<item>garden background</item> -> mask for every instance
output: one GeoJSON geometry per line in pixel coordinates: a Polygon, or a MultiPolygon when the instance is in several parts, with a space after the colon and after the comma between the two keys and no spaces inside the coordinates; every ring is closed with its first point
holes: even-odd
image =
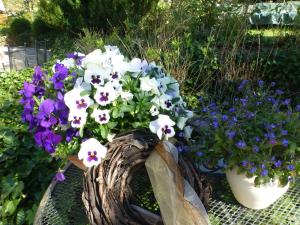
{"type": "MultiPolygon", "coordinates": [[[[102,0],[85,1],[81,0],[3,0],[7,12],[0,14],[0,45],[9,44],[15,46],[47,39],[52,58],[43,66],[48,67],[59,58],[64,58],[67,52],[76,51],[88,53],[97,48],[102,48],[104,44],[117,45],[129,57],[143,57],[150,61],[155,61],[160,64],[181,83],[183,93],[192,109],[199,97],[215,98],[215,96],[231,96],[233,84],[244,79],[255,81],[262,79],[268,82],[276,82],[279,87],[286,90],[285,95],[293,99],[295,103],[299,102],[300,82],[300,11],[289,25],[251,25],[248,18],[254,11],[249,9],[256,1],[177,0],[168,1],[158,0],[124,0],[120,1],[102,0]]],[[[20,115],[21,111],[19,90],[23,87],[23,82],[31,78],[33,69],[29,68],[24,70],[0,73],[0,220],[0,224],[32,224],[39,201],[54,175],[57,167],[48,154],[35,147],[27,126],[22,123],[20,115]]]]}

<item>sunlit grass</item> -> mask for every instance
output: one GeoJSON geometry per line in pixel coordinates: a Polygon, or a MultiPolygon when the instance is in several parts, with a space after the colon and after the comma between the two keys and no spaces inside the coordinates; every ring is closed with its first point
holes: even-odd
{"type": "Polygon", "coordinates": [[[248,34],[253,35],[260,35],[266,37],[277,37],[290,35],[294,35],[296,34],[296,30],[289,28],[279,27],[277,28],[272,28],[254,29],[250,29],[248,32],[248,34]]]}

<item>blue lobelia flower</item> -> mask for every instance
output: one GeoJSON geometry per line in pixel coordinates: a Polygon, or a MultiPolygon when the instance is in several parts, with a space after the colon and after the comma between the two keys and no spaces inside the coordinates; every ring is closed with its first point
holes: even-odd
{"type": "Polygon", "coordinates": [[[249,173],[254,174],[256,172],[257,168],[255,167],[251,167],[253,168],[249,169],[249,173]]]}
{"type": "Polygon", "coordinates": [[[289,99],[284,99],[286,100],[282,101],[282,104],[287,106],[288,105],[290,104],[291,100],[289,99]]]}
{"type": "Polygon", "coordinates": [[[203,152],[199,151],[197,151],[196,154],[198,157],[201,157],[205,154],[203,152]]]}
{"type": "Polygon", "coordinates": [[[288,131],[286,130],[281,130],[281,134],[284,136],[288,135],[288,131]]]}
{"type": "Polygon", "coordinates": [[[246,143],[242,140],[241,140],[236,143],[236,147],[238,147],[240,149],[244,149],[246,147],[246,143]]]}
{"type": "Polygon", "coordinates": [[[259,87],[262,88],[264,84],[264,81],[260,80],[258,82],[259,87]]]}
{"type": "Polygon", "coordinates": [[[283,91],[279,89],[278,89],[274,92],[278,95],[280,95],[284,94],[284,91],[283,91]]]}
{"type": "Polygon", "coordinates": [[[245,80],[241,81],[240,85],[238,87],[238,91],[241,91],[249,81],[250,80],[245,80]]]}
{"type": "Polygon", "coordinates": [[[222,115],[221,119],[222,117],[222,121],[227,121],[228,120],[228,116],[226,115],[222,115]]]}
{"type": "Polygon", "coordinates": [[[260,148],[258,146],[254,145],[252,149],[252,150],[254,153],[258,153],[260,150],[260,148]]]}
{"type": "Polygon", "coordinates": [[[61,182],[65,180],[66,179],[63,173],[64,172],[57,172],[55,176],[55,180],[61,182]]]}
{"type": "Polygon", "coordinates": [[[286,139],[284,139],[280,142],[282,142],[282,144],[284,147],[288,147],[289,141],[286,139]]]}
{"type": "Polygon", "coordinates": [[[241,164],[243,167],[247,167],[248,165],[248,161],[244,160],[241,162],[241,164]]]}
{"type": "Polygon", "coordinates": [[[261,140],[261,138],[257,136],[253,139],[257,142],[260,142],[261,140]]]}
{"type": "Polygon", "coordinates": [[[287,165],[287,169],[290,170],[290,171],[295,170],[295,166],[291,164],[289,165],[287,165]]]}
{"type": "Polygon", "coordinates": [[[261,176],[267,176],[268,174],[268,170],[265,169],[261,171],[261,176]]]}
{"type": "Polygon", "coordinates": [[[231,140],[236,136],[236,132],[234,131],[228,131],[227,133],[227,137],[231,140]]]}
{"type": "Polygon", "coordinates": [[[280,167],[282,165],[282,161],[281,160],[277,160],[274,164],[276,168],[280,167]]]}

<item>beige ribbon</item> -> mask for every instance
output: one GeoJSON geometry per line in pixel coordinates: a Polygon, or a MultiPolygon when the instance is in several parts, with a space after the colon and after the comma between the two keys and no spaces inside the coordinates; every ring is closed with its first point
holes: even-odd
{"type": "Polygon", "coordinates": [[[153,190],[156,198],[158,202],[165,225],[208,225],[209,223],[208,216],[204,207],[200,199],[187,181],[183,177],[177,162],[175,160],[171,152],[170,145],[172,144],[159,143],[146,161],[146,166],[153,190]]]}

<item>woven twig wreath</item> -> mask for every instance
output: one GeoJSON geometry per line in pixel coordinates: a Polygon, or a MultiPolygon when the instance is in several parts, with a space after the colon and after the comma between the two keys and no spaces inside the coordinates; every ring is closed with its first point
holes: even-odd
{"type": "MultiPolygon", "coordinates": [[[[108,151],[105,160],[97,167],[90,168],[85,172],[84,181],[84,190],[82,198],[86,208],[87,214],[92,225],[144,225],[163,224],[161,217],[147,210],[131,204],[131,200],[134,196],[130,183],[135,172],[145,165],[146,160],[158,142],[157,136],[143,131],[134,131],[113,139],[115,140],[107,145],[108,151]]],[[[191,185],[199,196],[205,207],[207,207],[209,198],[211,193],[211,187],[204,178],[198,174],[190,161],[183,157],[179,157],[179,166],[184,177],[191,185]]]]}

